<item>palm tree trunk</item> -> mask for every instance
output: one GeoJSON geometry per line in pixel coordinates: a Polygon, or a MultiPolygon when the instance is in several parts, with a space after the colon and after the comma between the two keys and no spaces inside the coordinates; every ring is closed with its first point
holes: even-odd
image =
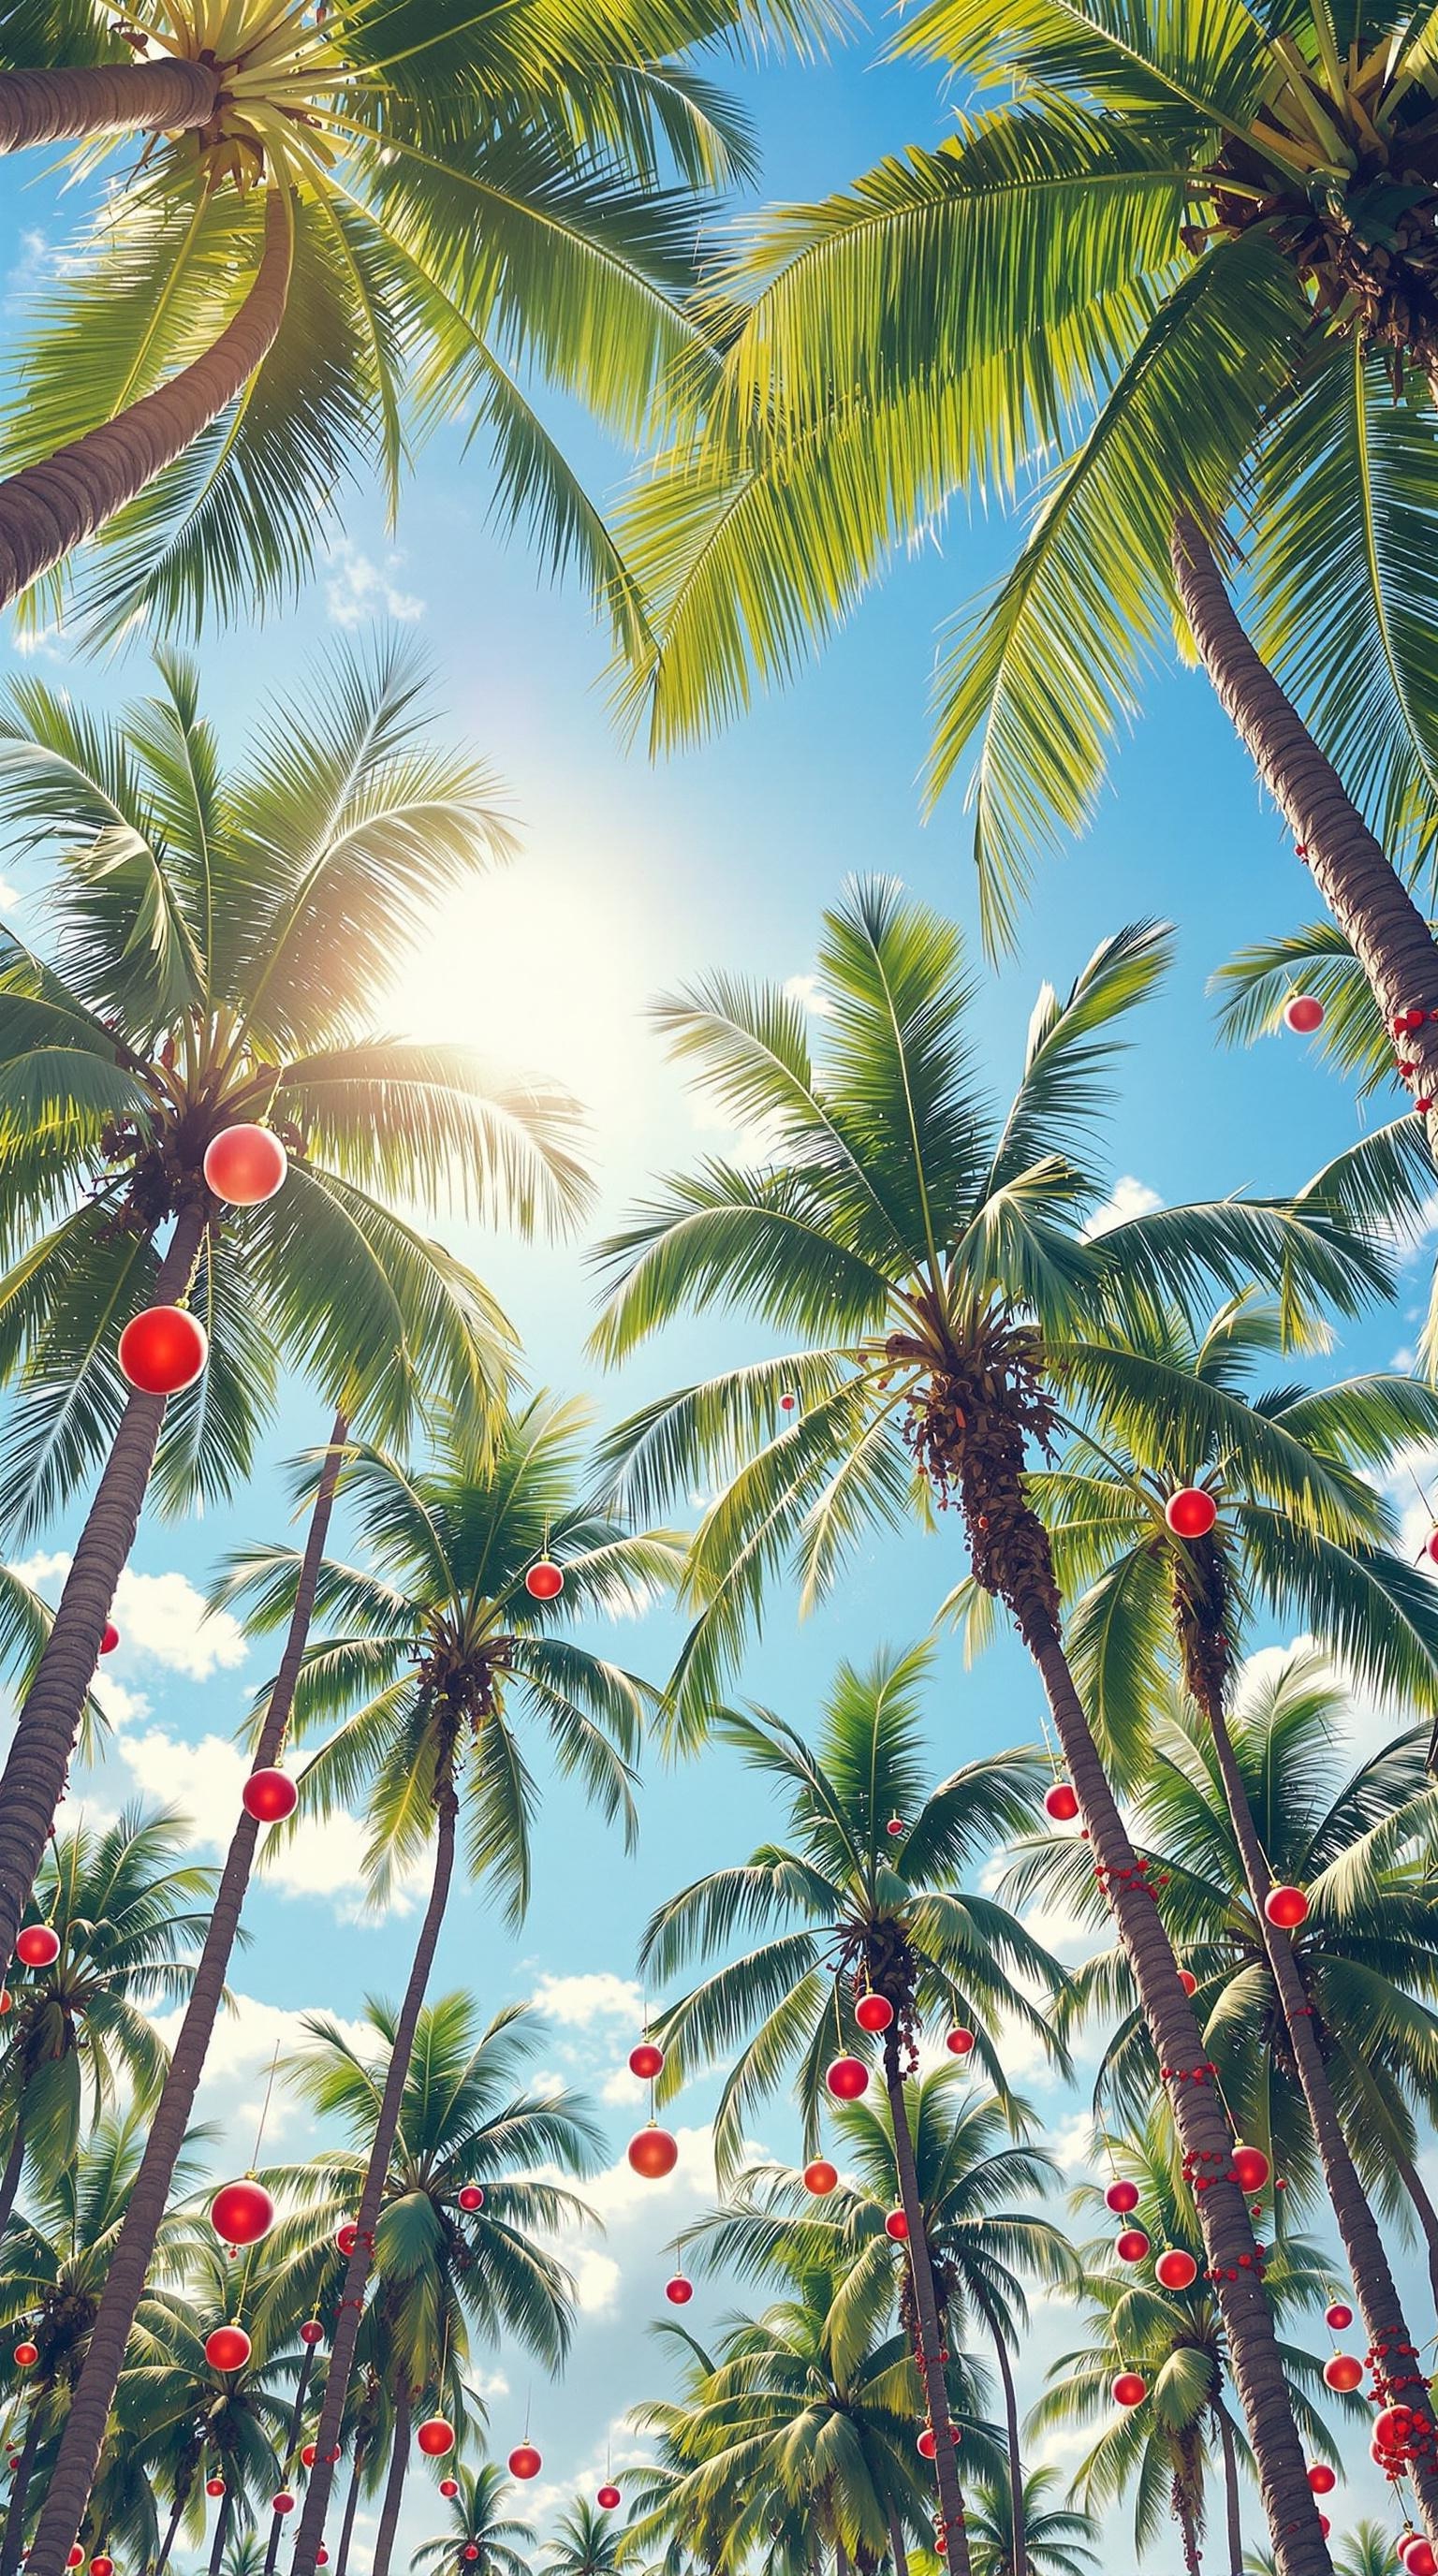
{"type": "Polygon", "coordinates": [[[154,2576],[163,2576],[168,2564],[184,2511],[189,2499],[189,2488],[182,2485],[177,2491],[161,2548],[155,2563],[154,2576]]]}
{"type": "Polygon", "coordinates": [[[78,139],[107,132],[145,133],[192,130],[206,124],[213,115],[220,84],[217,67],[194,61],[167,58],[114,65],[15,70],[0,73],[0,153],[10,153],[36,143],[78,139]]]}
{"type": "Polygon", "coordinates": [[[928,2421],[936,2440],[935,2473],[940,2503],[936,2537],[938,2553],[950,2576],[970,2576],[970,2554],[942,2351],[944,2346],[899,2057],[900,2022],[897,2016],[889,2025],[883,2044],[884,2075],[893,2133],[901,2202],[908,2231],[908,2254],[918,2327],[920,2371],[925,2393],[928,2421]]]}
{"type": "Polygon", "coordinates": [[[36,2393],[30,2405],[18,2466],[14,2473],[10,2502],[0,2549],[0,2576],[17,2576],[23,2545],[27,2494],[41,2435],[41,2412],[36,2393]]]}
{"type": "Polygon", "coordinates": [[[1180,2525],[1187,2576],[1201,2576],[1201,2551],[1199,2531],[1191,2503],[1181,2483],[1176,2480],[1174,2499],[1175,2515],[1180,2525]]]}
{"type": "Polygon", "coordinates": [[[1408,2404],[1424,2429],[1410,2467],[1428,2536],[1438,2542],[1438,2428],[1382,2239],[1345,2136],[1292,1943],[1284,1931],[1268,1921],[1263,1904],[1274,1882],[1257,1831],[1219,1697],[1211,1691],[1203,1695],[1204,1714],[1210,1725],[1221,1783],[1247,1886],[1262,1937],[1334,2213],[1372,2353],[1375,2389],[1391,2386],[1393,2401],[1408,2404]]]}
{"type": "Polygon", "coordinates": [[[408,2387],[401,2387],[397,2398],[392,2448],[375,2545],[371,2576],[388,2576],[408,2468],[412,2402],[408,2387]]]}
{"type": "Polygon", "coordinates": [[[1233,2425],[1225,2406],[1220,2401],[1214,2409],[1218,2424],[1223,2464],[1227,2545],[1230,2562],[1229,2576],[1245,2576],[1237,2454],[1233,2425]]]}
{"type": "MultiPolygon", "coordinates": [[[[297,2456],[303,2422],[303,2412],[314,2361],[316,2346],[304,2345],[287,2439],[285,2458],[287,2472],[292,2470],[297,2456]]],[[[273,2576],[285,2516],[273,2512],[262,2576],[273,2576]]]]}
{"type": "Polygon", "coordinates": [[[228,2535],[232,2500],[230,2484],[227,2480],[226,2492],[220,2502],[208,2565],[208,2576],[218,2576],[228,2535]]]}
{"type": "Polygon", "coordinates": [[[973,2288],[974,2298],[989,2327],[1003,2387],[1011,2501],[1011,2527],[1013,2576],[1030,2576],[1027,2542],[1025,2499],[1016,2390],[1007,2343],[998,2321],[976,2283],[973,2288]]]}
{"type": "MultiPolygon", "coordinates": [[[[181,2026],[111,2259],[89,2347],[65,2425],[32,2554],[34,2576],[47,2567],[60,2576],[88,2500],[126,2347],[190,2117],[207,2050],[223,2000],[241,1907],[251,1874],[260,1826],[242,1807],[221,1873],[208,1928],[181,2026]]],[[[255,1768],[272,1766],[282,1749],[313,1606],[348,1426],[337,1415],[314,1504],[289,1632],[255,1757],[255,1768]]]]}
{"type": "Polygon", "coordinates": [[[8,2225],[20,2183],[23,2167],[25,2150],[23,2127],[17,2111],[16,2128],[3,2175],[0,2179],[0,2237],[8,2225]]]}
{"type": "Polygon", "coordinates": [[[1430,2284],[1436,2310],[1438,2308],[1438,2212],[1422,2180],[1420,2172],[1401,2139],[1389,2138],[1388,2149],[1417,2216],[1425,2241],[1430,2284]]]}
{"type": "Polygon", "coordinates": [[[238,395],[275,342],[286,308],[293,252],[293,209],[284,188],[272,183],[266,201],[264,247],[258,271],[243,304],[209,350],[166,383],[107,422],[0,484],[0,606],[9,602],[99,528],[188,448],[238,395]]]}
{"type": "Polygon", "coordinates": [[[417,2024],[443,1920],[453,1872],[458,1799],[451,1779],[445,1776],[436,1788],[437,1832],[432,1886],[399,2016],[357,2218],[357,2239],[347,2266],[333,2337],[316,2445],[318,2454],[307,2488],[292,2564],[294,2576],[312,2576],[324,2529],[344,2411],[363,2310],[365,2287],[390,2159],[397,2132],[417,2024]]]}
{"type": "MultiPolygon", "coordinates": [[[[1301,846],[1323,900],[1355,950],[1386,1026],[1410,1007],[1438,1011],[1438,946],[1422,914],[1341,782],[1247,636],[1233,608],[1210,546],[1193,518],[1182,509],[1175,513],[1171,552],[1179,594],[1200,657],[1225,710],[1301,846]]],[[[1410,1081],[1415,1097],[1438,1099],[1438,1026],[1431,1021],[1403,1041],[1402,1054],[1416,1066],[1410,1081]]],[[[1437,1106],[1428,1118],[1428,1142],[1438,1151],[1437,1106]]]]}
{"type": "Polygon", "coordinates": [[[357,2442],[352,2475],[343,2518],[335,2568],[335,2576],[347,2576],[348,2559],[361,2490],[361,2479],[366,2454],[364,2444],[357,2442]]]}
{"type": "Polygon", "coordinates": [[[890,2499],[886,2506],[890,2551],[895,2576],[908,2576],[908,2554],[901,2522],[896,2506],[890,2499]]]}
{"type": "MultiPolygon", "coordinates": [[[[164,1399],[132,1392],[127,1402],[75,1551],[49,1636],[24,1702],[0,1782],[0,1960],[9,1960],[63,1790],[118,1578],[133,1546],[164,1414],[164,1399]]],[[[178,1303],[190,1288],[207,1221],[201,1199],[182,1209],[156,1279],[154,1303],[178,1303]]]]}

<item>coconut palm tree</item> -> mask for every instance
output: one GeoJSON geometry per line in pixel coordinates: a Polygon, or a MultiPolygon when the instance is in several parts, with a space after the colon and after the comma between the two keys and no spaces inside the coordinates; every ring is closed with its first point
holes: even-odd
{"type": "Polygon", "coordinates": [[[411,2557],[413,2567],[447,2571],[465,2563],[475,2576],[529,2576],[534,2535],[530,2526],[514,2517],[510,2509],[517,2499],[517,2490],[495,2462],[484,2461],[471,2468],[457,2468],[459,2495],[448,2504],[449,2529],[418,2544],[411,2557]],[[463,2560],[463,2551],[471,2546],[476,2552],[474,2560],[463,2560]]]}
{"type": "Polygon", "coordinates": [[[559,2516],[538,2563],[548,2576],[616,2576],[622,2531],[615,2523],[612,2514],[597,2507],[587,2496],[575,2497],[559,2516]]]}
{"type": "MultiPolygon", "coordinates": [[[[116,2436],[142,2450],[171,2436],[198,2447],[205,2478],[224,2481],[210,2530],[209,2576],[219,2576],[229,2548],[253,2530],[282,2484],[290,2410],[287,2385],[296,2366],[295,2318],[262,2320],[260,2290],[268,2260],[264,2248],[252,2249],[236,2265],[206,2226],[192,2249],[181,2284],[148,2289],[139,2306],[115,2403],[116,2436]],[[206,2357],[206,2339],[216,2324],[241,2321],[251,2339],[251,2355],[237,2368],[219,2371],[206,2357]]],[[[190,2486],[185,2522],[196,2541],[204,2535],[210,2508],[204,2484],[190,2486]]],[[[42,2543],[38,2532],[32,2555],[38,2556],[42,2543]]]]}
{"type": "MultiPolygon", "coordinates": [[[[743,1306],[801,1338],[801,1347],[655,1401],[617,1430],[606,1452],[636,1508],[721,1482],[694,1540],[686,1584],[698,1610],[671,1691],[676,1729],[694,1734],[774,1575],[792,1558],[805,1600],[828,1590],[861,1529],[928,1520],[934,1501],[961,1509],[976,1582],[1008,1609],[1034,1661],[1163,2065],[1189,2069],[1201,2058],[1196,2025],[1066,1662],[1048,1539],[1023,1487],[1032,1446],[1052,1440],[1061,1393],[1089,1400],[1113,1379],[1110,1324],[1160,1302],[1195,1314],[1199,1300],[1284,1278],[1289,1296],[1354,1298],[1373,1249],[1354,1252],[1328,1203],[1166,1209],[1091,1233],[1103,1186],[1085,1158],[1119,1019],[1158,977],[1164,942],[1153,930],[1130,930],[1098,950],[1066,999],[1040,995],[1017,1097],[1001,1118],[975,1089],[967,1036],[968,989],[956,930],[883,884],[858,887],[825,921],[819,954],[819,1063],[795,997],[718,977],[660,1010],[674,1049],[742,1127],[764,1126],[766,1165],[716,1165],[670,1184],[603,1252],[611,1292],[597,1342],[615,1360],[682,1309],[743,1306]]],[[[1286,2398],[1270,2317],[1253,2280],[1248,2213],[1227,2169],[1232,2137],[1209,2087],[1185,2081],[1173,2088],[1184,2151],[1207,2158],[1221,2177],[1204,2197],[1204,2228],[1285,2576],[1324,2576],[1322,2540],[1286,2398]]]]}
{"type": "Polygon", "coordinates": [[[1027,2475],[1022,2488],[1022,2526],[1014,2520],[1012,2487],[1004,2480],[975,2490],[969,2516],[971,2548],[976,2576],[1039,2576],[1091,2576],[1101,2563],[1095,2545],[1099,2531],[1091,2516],[1049,2501],[1058,2485],[1058,2470],[1045,2466],[1027,2475]]]}
{"type": "MultiPolygon", "coordinates": [[[[558,1631],[576,1614],[632,1611],[677,1574],[679,1550],[665,1535],[635,1535],[620,1517],[588,1500],[581,1475],[582,1406],[539,1397],[491,1423],[481,1452],[468,1419],[452,1412],[438,1427],[433,1465],[411,1471],[374,1444],[350,1443],[338,1485],[369,1561],[321,1567],[316,1601],[328,1633],[305,1649],[293,1702],[296,1741],[333,1726],[303,1771],[300,1814],[330,1811],[363,1789],[368,1795],[370,1881],[377,1898],[387,1896],[400,1873],[428,1856],[432,1874],[373,2130],[332,2343],[317,2449],[296,2543],[296,2564],[307,2569],[320,2539],[339,2429],[421,2008],[451,1886],[461,1814],[469,1873],[503,1896],[511,1922],[522,1920],[531,1887],[530,1825],[538,1794],[515,1719],[536,1728],[559,1772],[573,1776],[590,1800],[633,1835],[632,1761],[648,1690],[634,1676],[558,1631]],[[526,1579],[552,1547],[563,1577],[562,1597],[545,1578],[532,1592],[526,1579]]],[[[266,1547],[232,1558],[221,1596],[244,1602],[260,1630],[289,1620],[303,1563],[292,1550],[266,1547]]]]}

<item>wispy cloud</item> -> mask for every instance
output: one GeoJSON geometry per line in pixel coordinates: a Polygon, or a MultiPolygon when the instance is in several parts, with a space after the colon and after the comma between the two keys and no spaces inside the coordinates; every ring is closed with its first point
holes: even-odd
{"type": "Polygon", "coordinates": [[[346,538],[329,549],[331,572],[325,586],[327,614],[333,623],[351,630],[383,614],[405,623],[417,622],[425,613],[425,601],[398,588],[390,577],[402,559],[391,555],[381,566],[346,538]]]}

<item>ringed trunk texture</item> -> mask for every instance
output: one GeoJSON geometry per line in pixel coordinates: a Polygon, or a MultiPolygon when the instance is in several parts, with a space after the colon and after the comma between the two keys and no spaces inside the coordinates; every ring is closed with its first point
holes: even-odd
{"type": "Polygon", "coordinates": [[[377,2532],[371,2576],[388,2576],[406,2481],[413,2398],[408,2388],[401,2388],[397,2397],[392,2448],[377,2532]]]}
{"type": "Polygon", "coordinates": [[[185,131],[204,126],[213,115],[219,91],[217,68],[193,61],[168,59],[114,65],[14,70],[0,73],[0,152],[9,153],[37,143],[80,139],[109,131],[143,133],[185,131]]]}
{"type": "Polygon", "coordinates": [[[272,185],[266,203],[264,248],[258,272],[241,308],[207,352],[164,385],[41,462],[26,467],[0,485],[0,605],[7,604],[110,519],[182,454],[240,393],[273,344],[285,313],[293,251],[291,210],[282,189],[272,185]]]}
{"type": "Polygon", "coordinates": [[[357,2443],[353,2470],[344,2512],[336,2561],[335,2576],[347,2576],[348,2561],[361,2489],[361,2483],[366,2454],[364,2443],[357,2443]]]}
{"type": "MultiPolygon", "coordinates": [[[[1181,508],[1174,516],[1171,553],[1179,594],[1201,660],[1221,702],[1304,852],[1325,905],[1350,941],[1387,1027],[1408,1008],[1438,1011],[1438,949],[1429,926],[1328,761],[1250,640],[1235,612],[1211,548],[1195,520],[1181,508]]],[[[1438,1101],[1438,1026],[1431,1021],[1402,1042],[1402,1056],[1416,1067],[1408,1081],[1415,1097],[1438,1101]]],[[[1428,1141],[1438,1154],[1437,1105],[1427,1118],[1428,1141]]]]}
{"type": "Polygon", "coordinates": [[[23,2550],[27,2494],[41,2435],[41,2410],[36,2400],[32,2398],[18,2466],[13,2475],[11,2498],[0,2549],[0,2576],[16,2576],[23,2550]]]}
{"type": "Polygon", "coordinates": [[[970,2576],[971,2565],[962,2493],[958,2473],[956,2440],[950,2416],[944,2363],[939,2357],[945,2346],[936,2297],[899,2057],[899,2022],[893,2021],[886,2032],[883,2050],[884,2078],[890,2110],[902,2207],[908,2228],[908,2253],[920,2342],[919,2362],[930,2426],[936,2439],[935,2473],[940,2507],[935,2537],[937,2553],[949,2576],[970,2576]]]}
{"type": "Polygon", "coordinates": [[[164,2576],[189,2496],[189,2488],[182,2487],[176,2495],[159,2554],[155,2563],[154,2576],[164,2576]]]}
{"type": "MultiPolygon", "coordinates": [[[[0,1959],[9,1960],[63,1791],[118,1579],[133,1546],[164,1414],[164,1398],[130,1394],[80,1536],[48,1639],[22,1707],[0,1781],[0,1959]]],[[[205,1229],[205,1208],[199,1202],[181,1211],[154,1286],[154,1303],[179,1303],[190,1288],[205,1229]]]]}
{"type": "MultiPolygon", "coordinates": [[[[32,2551],[32,2576],[61,2576],[88,2501],[125,2352],[224,1992],[244,1894],[248,1888],[260,1826],[242,1807],[223,1867],[192,1989],[110,2263],[85,2362],[69,2411],[32,2551]]],[[[314,1505],[285,1648],[253,1766],[272,1767],[282,1749],[305,1645],[347,1432],[343,1418],[336,1417],[314,1505]]]]}
{"type": "Polygon", "coordinates": [[[1318,2150],[1325,2181],[1370,2345],[1368,2356],[1376,2390],[1388,2402],[1407,2404],[1419,2422],[1419,2438],[1410,2469],[1428,2537],[1438,2542],[1438,2431],[1416,2346],[1409,2331],[1382,2238],[1346,2140],[1292,1943],[1264,1914],[1264,1901],[1274,1882],[1257,1833],[1221,1705],[1214,1699],[1203,1708],[1211,1729],[1222,1786],[1318,2150]]]}
{"type": "Polygon", "coordinates": [[[336,2321],[316,2442],[317,2456],[308,2484],[292,2562],[293,2576],[313,2576],[333,2483],[334,2459],[339,2450],[343,2416],[359,2333],[376,2226],[398,2126],[417,2024],[446,1908],[453,1871],[458,1797],[447,1776],[436,1791],[437,1833],[432,1886],[399,2016],[357,2218],[357,2240],[347,2265],[336,2321]]]}
{"type": "Polygon", "coordinates": [[[1011,2525],[1013,2576],[1030,2576],[1030,2564],[1027,2547],[1026,2514],[1017,2399],[1009,2351],[999,2324],[980,2295],[978,2302],[989,2328],[994,2347],[1003,2389],[1011,2498],[1011,2525]]]}
{"type": "Polygon", "coordinates": [[[891,2500],[887,2506],[890,2554],[895,2576],[908,2576],[908,2554],[901,2522],[896,2508],[891,2500]]]}
{"type": "MultiPolygon", "coordinates": [[[[285,2462],[286,2473],[292,2472],[297,2464],[303,2421],[303,2412],[315,2355],[315,2346],[304,2345],[286,2445],[285,2462]]],[[[262,2576],[273,2576],[285,2517],[276,2511],[272,2516],[262,2576]]]]}
{"type": "MultiPolygon", "coordinates": [[[[0,2179],[0,2237],[8,2225],[18,2191],[23,2169],[25,2149],[23,2126],[17,2114],[16,2128],[3,2175],[0,2179]]],[[[0,2558],[0,2576],[8,2575],[0,2558]]]]}
{"type": "Polygon", "coordinates": [[[1228,2576],[1245,2576],[1237,2454],[1233,2425],[1226,2408],[1220,2403],[1215,2410],[1218,2424],[1223,2464],[1227,2550],[1230,2562],[1228,2576]]]}
{"type": "Polygon", "coordinates": [[[208,2576],[218,2576],[228,2535],[231,2512],[231,2493],[228,2482],[226,2492],[220,2503],[208,2565],[208,2576]]]}

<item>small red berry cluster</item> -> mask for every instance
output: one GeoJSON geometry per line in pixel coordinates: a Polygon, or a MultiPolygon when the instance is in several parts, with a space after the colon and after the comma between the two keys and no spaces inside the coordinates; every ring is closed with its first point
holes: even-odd
{"type": "Polygon", "coordinates": [[[1111,1866],[1098,1863],[1094,1865],[1094,1876],[1106,1896],[1113,1882],[1126,1885],[1135,1882],[1156,1902],[1156,1889],[1170,1885],[1170,1876],[1166,1872],[1150,1880],[1151,1862],[1146,1858],[1140,1858],[1128,1866],[1111,1866]]]}
{"type": "MultiPolygon", "coordinates": [[[[1430,1011],[1414,1006],[1397,1013],[1391,1024],[1393,1037],[1400,1040],[1415,1033],[1428,1022],[1438,1024],[1438,1011],[1430,1011]]],[[[1402,1078],[1409,1079],[1421,1069],[1413,1060],[1400,1057],[1397,1063],[1397,1070],[1402,1078]]],[[[1416,1097],[1413,1105],[1416,1113],[1425,1114],[1434,1106],[1430,1096],[1416,1097]]]]}
{"type": "MultiPolygon", "coordinates": [[[[1245,2253],[1238,2257],[1237,2268],[1216,2266],[1209,2269],[1203,2277],[1212,2282],[1228,2281],[1237,2282],[1244,2270],[1251,2270],[1258,2279],[1262,2281],[1268,2249],[1256,2245],[1251,2254],[1245,2253]]],[[[1206,2187],[1200,2183],[1199,2188],[1206,2187]]]]}
{"type": "MultiPolygon", "coordinates": [[[[1210,2079],[1217,2080],[1218,2070],[1213,2061],[1205,2061],[1196,2066],[1184,2068],[1161,2065],[1159,2070],[1162,2081],[1178,2083],[1187,2080],[1199,2085],[1210,2079]]],[[[1210,2151],[1211,2156],[1217,2155],[1217,2151],[1210,2151]]],[[[1204,2187],[1201,2181],[1196,2187],[1204,2187]]]]}
{"type": "Polygon", "coordinates": [[[916,2348],[915,2357],[918,2368],[921,2372],[925,2370],[934,2362],[940,2367],[946,2367],[950,2359],[949,2349],[941,2347],[935,2356],[927,2356],[921,2348],[916,2348]]]}

